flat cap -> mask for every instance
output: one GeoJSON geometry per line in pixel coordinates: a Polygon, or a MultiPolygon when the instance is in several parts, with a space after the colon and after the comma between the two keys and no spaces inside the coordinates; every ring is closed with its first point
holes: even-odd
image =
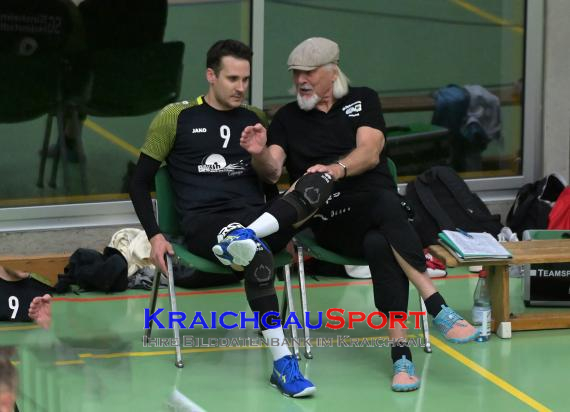
{"type": "Polygon", "coordinates": [[[287,63],[289,70],[296,70],[309,71],[330,63],[338,64],[340,51],[338,44],[331,40],[320,37],[313,37],[305,40],[295,47],[289,56],[287,63]]]}

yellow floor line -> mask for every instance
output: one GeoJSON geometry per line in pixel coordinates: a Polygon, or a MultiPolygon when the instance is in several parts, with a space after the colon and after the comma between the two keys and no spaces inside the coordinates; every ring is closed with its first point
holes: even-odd
{"type": "Polygon", "coordinates": [[[469,11],[486,20],[501,26],[511,26],[510,29],[514,32],[518,34],[524,34],[524,28],[520,26],[516,26],[512,27],[514,25],[511,21],[501,18],[483,10],[476,6],[475,6],[468,2],[463,0],[449,0],[458,6],[463,8],[469,11]]]}
{"type": "Polygon", "coordinates": [[[107,140],[132,154],[134,157],[138,158],[140,153],[138,149],[119,137],[110,132],[91,120],[87,118],[84,122],[84,125],[107,140]]]}
{"type": "Polygon", "coordinates": [[[80,359],[78,360],[68,360],[56,361],[55,364],[57,366],[63,366],[74,365],[85,364],[85,361],[84,361],[80,359]]]}
{"type": "Polygon", "coordinates": [[[432,343],[440,350],[466,366],[472,370],[510,394],[537,411],[551,411],[551,410],[502,379],[460,353],[446,344],[438,338],[430,336],[432,343]]]}
{"type": "Polygon", "coordinates": [[[16,326],[0,327],[0,332],[9,331],[15,331],[26,330],[37,329],[40,327],[36,325],[24,325],[22,326],[16,326]]]}

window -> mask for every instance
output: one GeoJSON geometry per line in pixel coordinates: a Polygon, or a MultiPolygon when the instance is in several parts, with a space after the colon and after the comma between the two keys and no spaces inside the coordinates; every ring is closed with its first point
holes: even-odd
{"type": "Polygon", "coordinates": [[[17,12],[0,5],[0,53],[3,57],[0,114],[0,171],[2,178],[0,189],[0,222],[20,222],[0,224],[6,230],[29,225],[44,224],[43,220],[64,216],[56,225],[84,216],[97,217],[89,221],[109,222],[102,215],[117,213],[121,224],[129,213],[131,221],[136,222],[127,193],[130,174],[149,125],[156,113],[169,102],[192,98],[206,91],[205,70],[206,51],[216,41],[223,38],[236,38],[250,44],[250,1],[241,0],[205,2],[189,0],[86,0],[62,9],[58,0],[42,0],[42,11],[36,8],[34,0],[29,7],[19,7],[17,12]],[[58,159],[57,167],[53,167],[58,152],[58,114],[66,155],[58,159]],[[49,123],[51,137],[45,153],[41,147],[49,123]],[[39,179],[41,158],[45,158],[44,178],[39,179]],[[38,14],[53,16],[49,20],[33,18],[38,14]],[[79,25],[85,29],[86,37],[79,37],[79,25]],[[16,18],[28,25],[7,23],[16,18]],[[58,212],[52,205],[62,205],[58,212]],[[31,37],[30,32],[42,34],[31,37]]]}
{"type": "Polygon", "coordinates": [[[286,92],[291,85],[291,76],[286,67],[287,56],[298,43],[308,37],[321,36],[335,40],[341,48],[340,66],[353,84],[371,87],[379,93],[388,127],[388,153],[396,162],[401,180],[406,181],[434,164],[452,165],[465,179],[517,177],[523,174],[523,107],[525,39],[525,2],[518,0],[478,0],[385,1],[357,0],[351,2],[324,0],[303,1],[293,0],[267,0],[265,4],[264,105],[270,112],[293,98],[286,92]],[[452,84],[459,87],[442,89],[452,84]]]}

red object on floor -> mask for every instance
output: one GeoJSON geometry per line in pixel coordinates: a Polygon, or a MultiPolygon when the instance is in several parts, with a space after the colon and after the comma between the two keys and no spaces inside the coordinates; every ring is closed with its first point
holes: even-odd
{"type": "Polygon", "coordinates": [[[440,260],[431,254],[428,248],[424,249],[424,253],[426,261],[427,272],[430,278],[436,278],[443,277],[447,276],[446,265],[440,260]]]}

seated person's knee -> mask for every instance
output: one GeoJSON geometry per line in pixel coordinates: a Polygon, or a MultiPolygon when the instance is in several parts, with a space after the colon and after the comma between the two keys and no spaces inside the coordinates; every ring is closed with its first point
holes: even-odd
{"type": "Polygon", "coordinates": [[[297,212],[299,222],[310,216],[315,212],[326,202],[332,192],[333,182],[332,176],[327,173],[307,173],[296,181],[294,189],[283,196],[283,200],[293,206],[297,212]]]}

